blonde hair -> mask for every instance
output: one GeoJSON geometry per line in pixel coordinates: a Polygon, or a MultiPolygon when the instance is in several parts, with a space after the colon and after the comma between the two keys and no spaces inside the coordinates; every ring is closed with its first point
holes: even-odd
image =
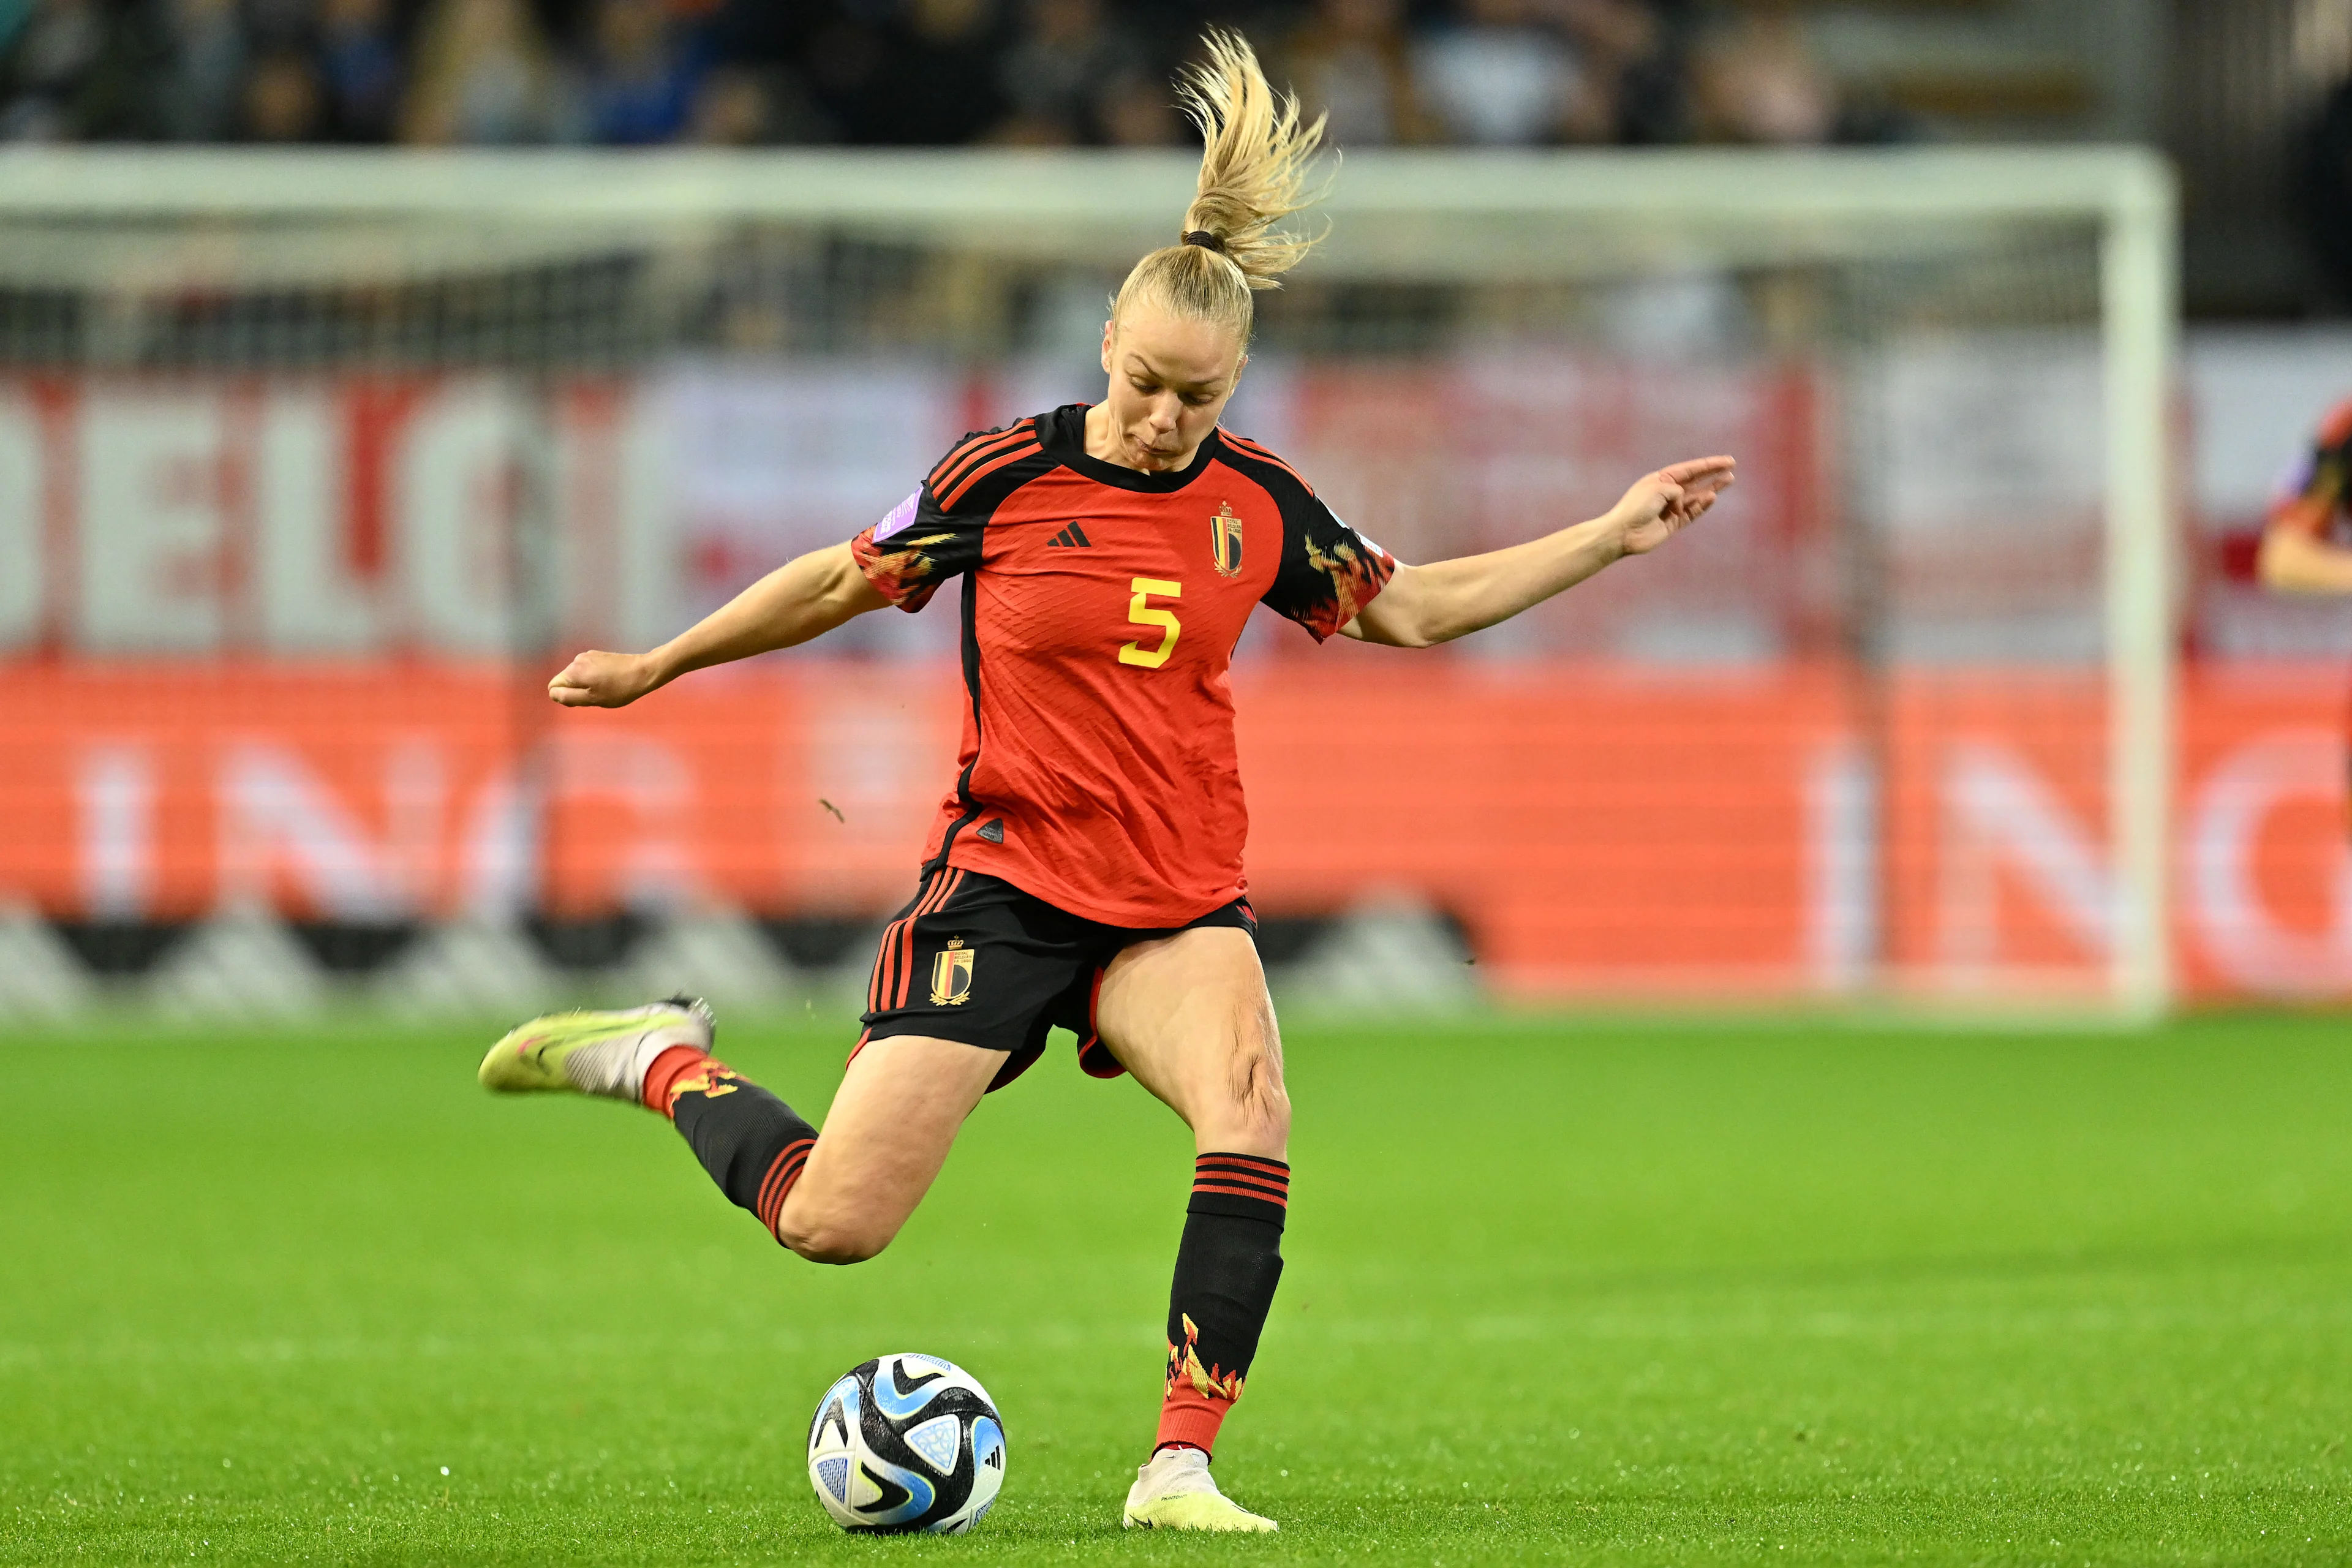
{"type": "Polygon", "coordinates": [[[1114,321],[1137,298],[1145,294],[1183,314],[1232,325],[1246,344],[1254,323],[1253,291],[1279,288],[1279,275],[1296,266],[1322,237],[1274,232],[1273,225],[1319,199],[1322,190],[1307,191],[1306,168],[1322,138],[1326,117],[1303,124],[1297,99],[1271,88],[1249,43],[1237,33],[1213,28],[1204,36],[1205,59],[1186,68],[1179,79],[1179,98],[1206,144],[1195,196],[1184,214],[1181,232],[1214,244],[1181,242],[1147,254],[1132,269],[1111,302],[1114,321]]]}

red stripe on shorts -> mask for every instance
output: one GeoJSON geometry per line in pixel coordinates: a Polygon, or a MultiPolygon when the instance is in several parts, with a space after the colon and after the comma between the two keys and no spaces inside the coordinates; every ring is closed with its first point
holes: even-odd
{"type": "MultiPolygon", "coordinates": [[[[905,1007],[913,980],[914,950],[914,924],[910,920],[902,937],[903,961],[898,976],[894,1007],[905,1007]]],[[[935,911],[948,902],[966,875],[961,868],[943,871],[934,895],[919,907],[918,917],[935,911]]]]}

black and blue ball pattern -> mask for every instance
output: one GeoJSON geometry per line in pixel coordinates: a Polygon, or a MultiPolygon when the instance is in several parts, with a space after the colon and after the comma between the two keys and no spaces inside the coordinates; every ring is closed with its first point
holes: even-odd
{"type": "Polygon", "coordinates": [[[830,1386],[819,1403],[809,1435],[808,1459],[811,1481],[829,1515],[845,1530],[863,1532],[961,1533],[980,1522],[996,1500],[1005,1473],[1006,1446],[1001,1416],[984,1388],[966,1372],[941,1358],[916,1353],[895,1353],[864,1363],[830,1386]]]}

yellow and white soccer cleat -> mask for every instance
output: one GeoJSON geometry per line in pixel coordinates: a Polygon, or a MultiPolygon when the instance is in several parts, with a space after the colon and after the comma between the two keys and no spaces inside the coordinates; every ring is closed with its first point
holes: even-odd
{"type": "Polygon", "coordinates": [[[1272,1532],[1279,1530],[1276,1521],[1244,1510],[1223,1495],[1210,1473],[1207,1455],[1197,1449],[1179,1447],[1160,1450],[1139,1471],[1125,1502],[1122,1527],[1238,1532],[1272,1532]]]}
{"type": "Polygon", "coordinates": [[[479,1082],[499,1092],[572,1091],[632,1101],[640,1100],[647,1070],[663,1051],[680,1045],[709,1052],[715,1037],[715,1014],[701,999],[680,996],[646,1006],[619,1011],[583,1011],[544,1016],[517,1026],[492,1047],[478,1068],[479,1082]]]}

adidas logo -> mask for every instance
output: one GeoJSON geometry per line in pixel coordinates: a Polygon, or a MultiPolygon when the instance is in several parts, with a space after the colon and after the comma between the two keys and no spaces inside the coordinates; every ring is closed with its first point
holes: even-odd
{"type": "Polygon", "coordinates": [[[1077,522],[1072,521],[1048,542],[1048,547],[1065,547],[1089,548],[1091,543],[1077,522]]]}

